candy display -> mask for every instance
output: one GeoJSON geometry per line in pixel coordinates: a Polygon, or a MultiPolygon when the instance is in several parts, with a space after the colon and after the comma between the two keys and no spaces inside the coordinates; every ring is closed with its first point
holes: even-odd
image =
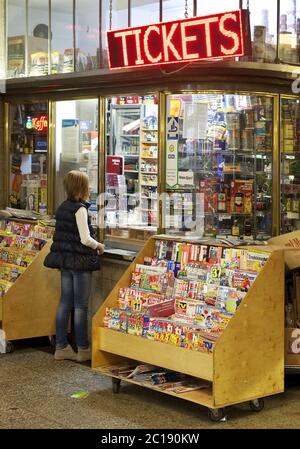
{"type": "Polygon", "coordinates": [[[200,352],[212,352],[217,340],[225,329],[268,259],[270,253],[257,249],[248,249],[228,248],[212,245],[204,245],[166,240],[156,240],[154,253],[153,257],[145,257],[144,264],[136,264],[131,277],[131,283],[129,287],[120,288],[117,303],[114,307],[107,308],[103,326],[122,332],[200,352]]]}

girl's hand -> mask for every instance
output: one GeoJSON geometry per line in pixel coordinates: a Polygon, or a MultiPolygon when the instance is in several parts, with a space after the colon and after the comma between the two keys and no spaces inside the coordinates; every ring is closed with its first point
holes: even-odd
{"type": "Polygon", "coordinates": [[[104,253],[105,249],[105,246],[103,244],[99,243],[97,248],[97,252],[98,256],[100,256],[104,253]]]}

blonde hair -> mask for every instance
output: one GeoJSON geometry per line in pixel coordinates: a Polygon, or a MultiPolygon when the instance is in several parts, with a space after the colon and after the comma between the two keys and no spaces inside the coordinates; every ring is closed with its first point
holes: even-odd
{"type": "Polygon", "coordinates": [[[67,196],[68,200],[76,201],[83,200],[87,200],[89,196],[89,179],[86,173],[74,170],[72,170],[65,175],[63,183],[67,196]]]}

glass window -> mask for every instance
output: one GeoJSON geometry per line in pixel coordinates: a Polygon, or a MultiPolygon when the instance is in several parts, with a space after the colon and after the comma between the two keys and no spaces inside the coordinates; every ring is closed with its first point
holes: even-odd
{"type": "Polygon", "coordinates": [[[29,0],[28,5],[28,72],[29,76],[47,75],[49,71],[48,52],[49,22],[49,4],[48,0],[29,0]]]}
{"type": "Polygon", "coordinates": [[[279,56],[282,61],[294,64],[299,64],[300,60],[300,0],[285,0],[284,2],[280,2],[280,41],[279,56]]]}
{"type": "Polygon", "coordinates": [[[56,209],[65,198],[65,193],[63,187],[63,179],[66,173],[72,170],[79,170],[87,173],[90,179],[91,193],[91,204],[90,212],[93,224],[97,225],[97,206],[98,184],[98,99],[88,99],[86,100],[76,100],[56,102],[54,106],[55,122],[56,177],[55,204],[56,209]]]}
{"type": "MultiPolygon", "coordinates": [[[[181,0],[162,0],[163,2],[163,21],[168,21],[180,19],[184,19],[185,17],[185,1],[181,0]]],[[[189,17],[193,16],[193,0],[188,0],[188,13],[189,17]]]]}
{"type": "Polygon", "coordinates": [[[284,98],[281,101],[281,204],[281,219],[282,217],[281,230],[282,234],[294,231],[300,229],[300,100],[284,98]]]}
{"type": "Polygon", "coordinates": [[[154,23],[159,23],[159,0],[131,0],[131,27],[144,25],[154,23]]]}
{"type": "Polygon", "coordinates": [[[156,232],[158,224],[157,209],[158,200],[157,196],[158,184],[158,96],[148,95],[146,96],[126,96],[110,98],[107,100],[106,115],[107,144],[106,153],[106,198],[105,223],[107,236],[128,239],[132,241],[144,241],[152,234],[156,232]]]}
{"type": "Polygon", "coordinates": [[[51,73],[53,74],[70,72],[74,72],[74,53],[73,30],[73,0],[52,0],[51,5],[51,73]]]}
{"type": "Polygon", "coordinates": [[[48,108],[47,103],[28,103],[24,104],[11,104],[10,109],[9,125],[10,137],[9,141],[10,155],[10,206],[14,208],[33,211],[43,214],[47,213],[47,186],[48,182],[47,177],[48,139],[48,108]]]}
{"type": "Polygon", "coordinates": [[[16,78],[20,76],[25,76],[25,52],[26,18],[26,2],[23,0],[8,0],[7,5],[7,78],[16,78]]]}
{"type": "Polygon", "coordinates": [[[226,0],[225,2],[221,0],[214,0],[207,2],[201,1],[203,0],[198,0],[197,5],[197,15],[199,16],[203,16],[211,14],[226,12],[238,10],[239,8],[239,0],[226,0]]]}
{"type": "Polygon", "coordinates": [[[89,3],[85,0],[76,0],[76,39],[75,43],[76,47],[76,71],[87,71],[96,69],[100,66],[98,61],[100,56],[99,49],[99,28],[100,30],[99,21],[100,16],[99,11],[99,0],[89,0],[89,3]]]}
{"type": "Polygon", "coordinates": [[[238,95],[199,94],[185,95],[169,95],[167,100],[166,147],[166,192],[164,216],[167,233],[176,233],[193,234],[210,237],[223,236],[239,236],[264,240],[271,236],[272,162],[273,118],[273,101],[270,97],[238,95]]]}
{"type": "Polygon", "coordinates": [[[249,0],[251,29],[253,48],[252,60],[255,62],[274,62],[276,55],[277,33],[277,0],[266,0],[262,3],[261,0],[249,0]]]}
{"type": "MultiPolygon", "coordinates": [[[[6,52],[5,49],[6,44],[5,31],[6,24],[5,23],[5,3],[4,1],[0,1],[0,82],[1,83],[1,80],[5,79],[6,75],[5,74],[5,68],[6,64],[5,57],[6,52]]],[[[0,93],[1,93],[2,89],[1,85],[0,83],[0,93]]]]}
{"type": "Polygon", "coordinates": [[[112,14],[110,18],[110,0],[102,0],[101,28],[101,39],[102,55],[102,59],[101,63],[102,67],[107,67],[108,63],[107,54],[107,38],[106,33],[111,29],[120,29],[128,27],[128,0],[112,0],[112,14]]]}

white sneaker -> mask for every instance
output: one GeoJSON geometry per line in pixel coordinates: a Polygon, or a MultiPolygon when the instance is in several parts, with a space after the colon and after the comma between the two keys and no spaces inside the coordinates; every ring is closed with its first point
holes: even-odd
{"type": "Polygon", "coordinates": [[[56,350],[54,355],[54,359],[57,360],[61,361],[62,360],[77,360],[77,356],[70,345],[67,345],[65,348],[56,350]]]}

